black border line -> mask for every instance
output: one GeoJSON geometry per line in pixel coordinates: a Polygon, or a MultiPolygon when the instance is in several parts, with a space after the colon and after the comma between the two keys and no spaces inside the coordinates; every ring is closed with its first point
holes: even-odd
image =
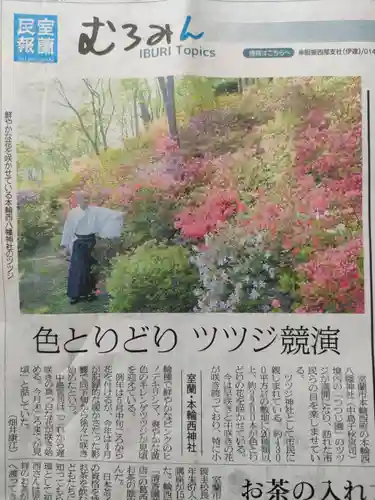
{"type": "Polygon", "coordinates": [[[367,131],[367,151],[368,159],[367,157],[368,169],[368,188],[367,192],[368,200],[368,232],[369,246],[369,271],[370,293],[370,320],[371,342],[372,379],[373,383],[373,402],[374,420],[375,418],[375,343],[374,320],[374,294],[373,271],[373,266],[372,221],[372,212],[371,189],[372,182],[371,161],[371,129],[370,90],[366,90],[367,131]]]}

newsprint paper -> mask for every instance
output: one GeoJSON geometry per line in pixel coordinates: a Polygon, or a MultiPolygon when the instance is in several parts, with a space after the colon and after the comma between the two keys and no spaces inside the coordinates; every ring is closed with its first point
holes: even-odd
{"type": "Polygon", "coordinates": [[[2,1],[1,242],[2,246],[1,329],[1,500],[375,500],[374,397],[374,311],[372,227],[375,157],[371,141],[375,136],[375,2],[368,0],[237,1],[233,0],[2,1]]]}

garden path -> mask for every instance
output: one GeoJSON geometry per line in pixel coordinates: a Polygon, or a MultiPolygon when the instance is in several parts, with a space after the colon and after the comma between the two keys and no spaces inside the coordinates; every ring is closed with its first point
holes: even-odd
{"type": "Polygon", "coordinates": [[[67,270],[68,272],[67,262],[56,254],[56,252],[52,246],[45,246],[38,249],[35,255],[20,260],[20,295],[22,298],[21,309],[22,313],[47,314],[99,313],[107,311],[108,300],[105,295],[99,296],[96,301],[89,303],[80,303],[73,306],[69,304],[66,292],[67,270]],[[27,307],[22,306],[27,303],[27,307]]]}

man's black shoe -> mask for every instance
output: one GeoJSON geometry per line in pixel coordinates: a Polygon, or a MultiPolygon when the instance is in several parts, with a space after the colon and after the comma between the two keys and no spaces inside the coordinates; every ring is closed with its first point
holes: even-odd
{"type": "Polygon", "coordinates": [[[90,302],[96,300],[98,297],[97,298],[96,294],[90,294],[87,298],[86,300],[90,302]]]}

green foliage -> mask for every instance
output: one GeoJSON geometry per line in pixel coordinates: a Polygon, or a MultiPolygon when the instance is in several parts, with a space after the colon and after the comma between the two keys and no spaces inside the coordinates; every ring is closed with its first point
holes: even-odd
{"type": "Polygon", "coordinates": [[[125,155],[123,149],[116,149],[110,148],[105,151],[101,152],[100,156],[100,160],[104,168],[111,166],[115,164],[118,165],[124,162],[124,159],[125,155]]]}
{"type": "Polygon", "coordinates": [[[18,250],[21,255],[34,252],[37,248],[49,242],[58,230],[59,222],[57,215],[58,203],[55,198],[49,199],[48,198],[36,203],[27,204],[19,208],[18,213],[18,250]]]}
{"type": "Polygon", "coordinates": [[[60,249],[61,251],[61,240],[62,236],[60,232],[56,233],[55,233],[50,242],[51,244],[52,250],[57,253],[60,249]]]}
{"type": "Polygon", "coordinates": [[[52,129],[53,135],[50,137],[35,137],[27,143],[22,141],[17,144],[17,174],[19,187],[23,185],[32,186],[41,182],[45,185],[51,176],[56,183],[56,177],[60,180],[70,172],[72,158],[80,157],[91,152],[91,146],[77,123],[75,117],[70,120],[63,120],[56,123],[52,129]]]}
{"type": "Polygon", "coordinates": [[[180,79],[176,79],[176,108],[177,114],[182,113],[185,119],[191,118],[194,114],[207,110],[211,110],[215,108],[217,103],[215,95],[215,89],[210,78],[186,76],[180,79]]]}
{"type": "Polygon", "coordinates": [[[239,79],[222,79],[222,80],[218,82],[213,84],[213,87],[216,95],[222,95],[234,93],[238,93],[239,91],[239,79]]]}
{"type": "Polygon", "coordinates": [[[124,154],[138,153],[144,149],[148,150],[150,146],[150,139],[148,135],[144,133],[144,135],[137,137],[133,137],[127,138],[124,144],[124,154]]]}
{"type": "Polygon", "coordinates": [[[110,312],[172,312],[179,313],[192,311],[196,303],[194,290],[198,282],[198,274],[194,267],[190,264],[188,251],[179,246],[157,246],[152,243],[137,248],[131,256],[126,255],[118,257],[115,261],[111,275],[108,281],[108,290],[112,298],[110,304],[110,312]]]}
{"type": "Polygon", "coordinates": [[[300,299],[298,291],[300,286],[300,279],[297,272],[291,267],[286,266],[280,269],[278,281],[278,287],[282,293],[286,294],[293,298],[294,303],[300,299]]]}
{"type": "Polygon", "coordinates": [[[122,248],[125,250],[132,250],[150,240],[154,240],[158,242],[166,242],[172,239],[176,232],[174,225],[174,202],[168,199],[162,199],[156,195],[153,189],[143,189],[138,192],[136,197],[127,211],[126,218],[122,235],[122,248]]]}
{"type": "Polygon", "coordinates": [[[41,178],[43,171],[43,166],[41,160],[40,150],[38,148],[34,148],[22,141],[16,144],[17,164],[17,177],[19,185],[25,184],[26,185],[30,183],[35,175],[41,178]]]}

